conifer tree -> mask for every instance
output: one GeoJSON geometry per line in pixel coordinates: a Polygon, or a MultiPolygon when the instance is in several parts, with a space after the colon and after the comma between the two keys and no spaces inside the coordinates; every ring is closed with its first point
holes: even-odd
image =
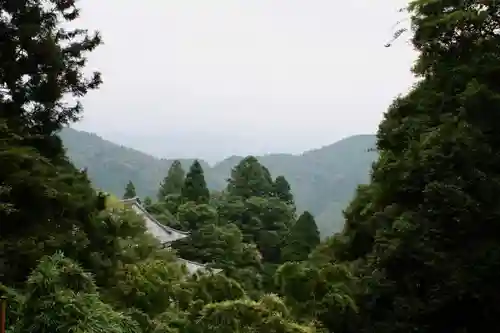
{"type": "Polygon", "coordinates": [[[97,88],[101,82],[99,72],[85,76],[86,55],[102,43],[99,34],[91,35],[86,30],[71,23],[80,15],[74,1],[39,0],[35,1],[0,1],[0,182],[2,189],[0,196],[0,218],[2,225],[0,235],[0,279],[2,283],[15,284],[25,280],[29,272],[44,254],[52,254],[56,250],[64,251],[71,258],[82,255],[89,236],[90,219],[96,208],[96,196],[85,174],[77,171],[64,155],[64,149],[56,131],[77,119],[82,110],[79,100],[90,90],[97,88]]]}
{"type": "Polygon", "coordinates": [[[152,205],[153,203],[151,197],[148,196],[144,198],[143,203],[144,207],[148,207],[152,205]]]}
{"type": "Polygon", "coordinates": [[[231,178],[228,180],[227,193],[232,196],[238,196],[244,198],[249,198],[253,196],[262,197],[270,197],[273,193],[273,182],[269,170],[265,167],[253,156],[248,156],[232,169],[231,174],[231,178]]]}
{"type": "Polygon", "coordinates": [[[132,181],[129,181],[126,186],[125,189],[124,196],[123,194],[123,199],[129,199],[133,198],[137,196],[136,192],[135,187],[132,181]]]}
{"type": "Polygon", "coordinates": [[[210,199],[210,195],[204,176],[204,172],[202,167],[198,160],[195,160],[191,166],[189,171],[186,176],[181,192],[181,195],[184,202],[192,201],[197,203],[202,204],[208,203],[210,199]]]}
{"type": "Polygon", "coordinates": [[[308,211],[304,211],[300,216],[291,229],[283,252],[284,261],[301,261],[306,259],[311,252],[320,242],[320,235],[314,217],[308,211]]]}
{"type": "Polygon", "coordinates": [[[79,17],[79,9],[75,7],[75,0],[63,1],[48,0],[24,1],[4,1],[0,3],[0,29],[2,37],[0,43],[2,51],[0,58],[0,118],[5,119],[10,130],[26,138],[26,144],[34,145],[43,156],[52,157],[62,153],[61,141],[52,135],[64,126],[77,119],[82,109],[79,99],[90,90],[98,87],[101,82],[100,73],[94,73],[88,78],[83,75],[83,69],[86,63],[86,54],[92,51],[102,42],[99,34],[89,35],[86,29],[67,28],[69,22],[73,21],[79,17]],[[67,94],[72,95],[76,102],[71,104],[71,98],[61,99],[67,94]]]}
{"type": "Polygon", "coordinates": [[[273,186],[275,195],[282,200],[292,205],[294,205],[294,199],[293,195],[291,191],[291,187],[290,185],[284,176],[278,176],[275,180],[273,186]]]}
{"type": "Polygon", "coordinates": [[[185,172],[179,160],[175,160],[170,167],[167,174],[161,183],[160,188],[157,195],[158,200],[161,201],[167,196],[171,194],[180,194],[182,190],[183,184],[184,184],[185,172]]]}
{"type": "Polygon", "coordinates": [[[409,10],[414,34],[412,42],[419,55],[413,71],[421,79],[407,95],[397,98],[389,109],[379,127],[377,147],[380,157],[373,167],[370,184],[359,189],[356,197],[346,211],[345,234],[337,241],[338,250],[335,257],[367,264],[362,269],[370,285],[360,297],[360,313],[357,332],[385,333],[392,332],[475,332],[481,327],[496,326],[500,315],[500,230],[498,222],[500,217],[500,117],[500,87],[498,83],[500,51],[500,1],[473,1],[415,0],[410,3],[409,10]]]}

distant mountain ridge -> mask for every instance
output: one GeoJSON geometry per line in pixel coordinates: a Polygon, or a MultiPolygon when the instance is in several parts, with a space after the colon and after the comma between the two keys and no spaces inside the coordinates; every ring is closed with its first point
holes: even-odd
{"type": "MultiPolygon", "coordinates": [[[[366,183],[369,179],[369,169],[378,154],[369,150],[375,146],[375,135],[356,135],[341,140],[333,144],[297,155],[285,154],[273,154],[257,157],[261,163],[269,169],[273,176],[284,175],[291,185],[298,209],[311,211],[315,216],[323,236],[339,231],[343,224],[342,211],[351,199],[358,184],[366,183]]],[[[125,185],[130,179],[134,182],[138,195],[154,197],[161,181],[174,159],[160,159],[144,153],[103,139],[95,134],[66,128],[60,134],[69,156],[77,167],[86,167],[89,175],[95,186],[121,196],[125,185]]],[[[208,185],[211,190],[222,190],[225,186],[231,170],[244,157],[240,156],[232,156],[212,166],[200,159],[208,185]]],[[[180,159],[184,169],[188,169],[194,159],[180,159]]]]}

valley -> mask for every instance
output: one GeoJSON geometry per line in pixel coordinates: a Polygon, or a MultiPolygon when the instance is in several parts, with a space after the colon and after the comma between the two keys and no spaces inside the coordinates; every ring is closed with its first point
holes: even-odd
{"type": "MultiPolygon", "coordinates": [[[[375,135],[358,135],[349,137],[327,146],[318,149],[307,151],[300,155],[276,154],[257,156],[259,162],[269,169],[273,177],[283,175],[289,181],[299,211],[309,210],[315,217],[321,234],[325,237],[341,230],[343,223],[342,211],[351,200],[357,186],[368,182],[370,168],[376,157],[376,153],[370,150],[375,146],[375,135]]],[[[138,195],[143,198],[147,196],[155,197],[160,183],[174,159],[160,159],[133,149],[105,140],[95,134],[66,128],[60,133],[69,157],[78,168],[87,168],[88,175],[97,188],[122,196],[125,184],[130,180],[134,183],[138,195]]],[[[219,191],[225,187],[232,168],[242,160],[243,156],[232,156],[212,166],[205,162],[200,161],[205,173],[206,184],[210,190],[219,191]]],[[[192,163],[193,159],[180,159],[185,171],[192,163]]]]}

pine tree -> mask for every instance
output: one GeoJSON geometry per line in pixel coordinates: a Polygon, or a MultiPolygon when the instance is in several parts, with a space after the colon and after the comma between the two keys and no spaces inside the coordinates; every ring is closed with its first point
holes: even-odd
{"type": "Polygon", "coordinates": [[[182,190],[183,184],[184,184],[185,172],[179,160],[175,160],[169,168],[167,176],[165,177],[160,185],[160,188],[157,195],[158,200],[161,201],[167,196],[171,194],[180,194],[182,190]]]}
{"type": "Polygon", "coordinates": [[[210,199],[210,195],[204,176],[204,172],[202,166],[196,159],[191,166],[189,171],[186,176],[181,192],[181,195],[184,202],[192,201],[201,204],[208,203],[210,199]]]}
{"type": "Polygon", "coordinates": [[[290,185],[284,176],[278,176],[275,180],[273,186],[275,195],[282,200],[292,205],[294,205],[294,199],[293,195],[291,191],[291,187],[290,185]]]}
{"type": "Polygon", "coordinates": [[[129,199],[134,198],[137,196],[135,187],[131,180],[126,184],[124,195],[123,194],[123,199],[129,199]]]}
{"type": "Polygon", "coordinates": [[[306,210],[298,219],[291,229],[283,252],[284,261],[301,261],[306,259],[311,252],[320,242],[320,236],[314,217],[306,210]]]}
{"type": "Polygon", "coordinates": [[[248,156],[232,169],[231,173],[231,177],[228,181],[227,189],[227,193],[232,196],[238,196],[244,198],[249,198],[253,196],[262,197],[270,197],[273,193],[273,182],[269,170],[265,167],[253,156],[248,156]]]}

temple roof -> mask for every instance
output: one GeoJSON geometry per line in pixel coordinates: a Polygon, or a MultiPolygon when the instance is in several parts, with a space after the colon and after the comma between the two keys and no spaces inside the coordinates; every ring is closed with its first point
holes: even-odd
{"type": "Polygon", "coordinates": [[[130,207],[138,214],[143,216],[146,223],[147,230],[152,234],[164,245],[166,245],[172,242],[188,237],[189,233],[172,228],[161,223],[157,220],[141,205],[140,200],[136,197],[129,199],[125,199],[121,201],[125,205],[130,207]]]}
{"type": "MultiPolygon", "coordinates": [[[[175,241],[189,237],[189,233],[172,228],[164,225],[155,219],[141,204],[139,198],[135,197],[133,198],[120,200],[124,205],[132,208],[136,213],[144,218],[147,230],[164,245],[167,245],[175,241]]],[[[182,258],[178,258],[180,264],[185,266],[189,273],[193,274],[199,271],[210,271],[217,273],[221,271],[220,269],[212,269],[203,264],[187,260],[182,258]]]]}
{"type": "Polygon", "coordinates": [[[198,271],[205,271],[210,272],[217,273],[221,271],[221,269],[216,269],[208,267],[207,265],[191,261],[182,258],[178,258],[180,264],[185,266],[189,273],[193,274],[198,271]]]}

